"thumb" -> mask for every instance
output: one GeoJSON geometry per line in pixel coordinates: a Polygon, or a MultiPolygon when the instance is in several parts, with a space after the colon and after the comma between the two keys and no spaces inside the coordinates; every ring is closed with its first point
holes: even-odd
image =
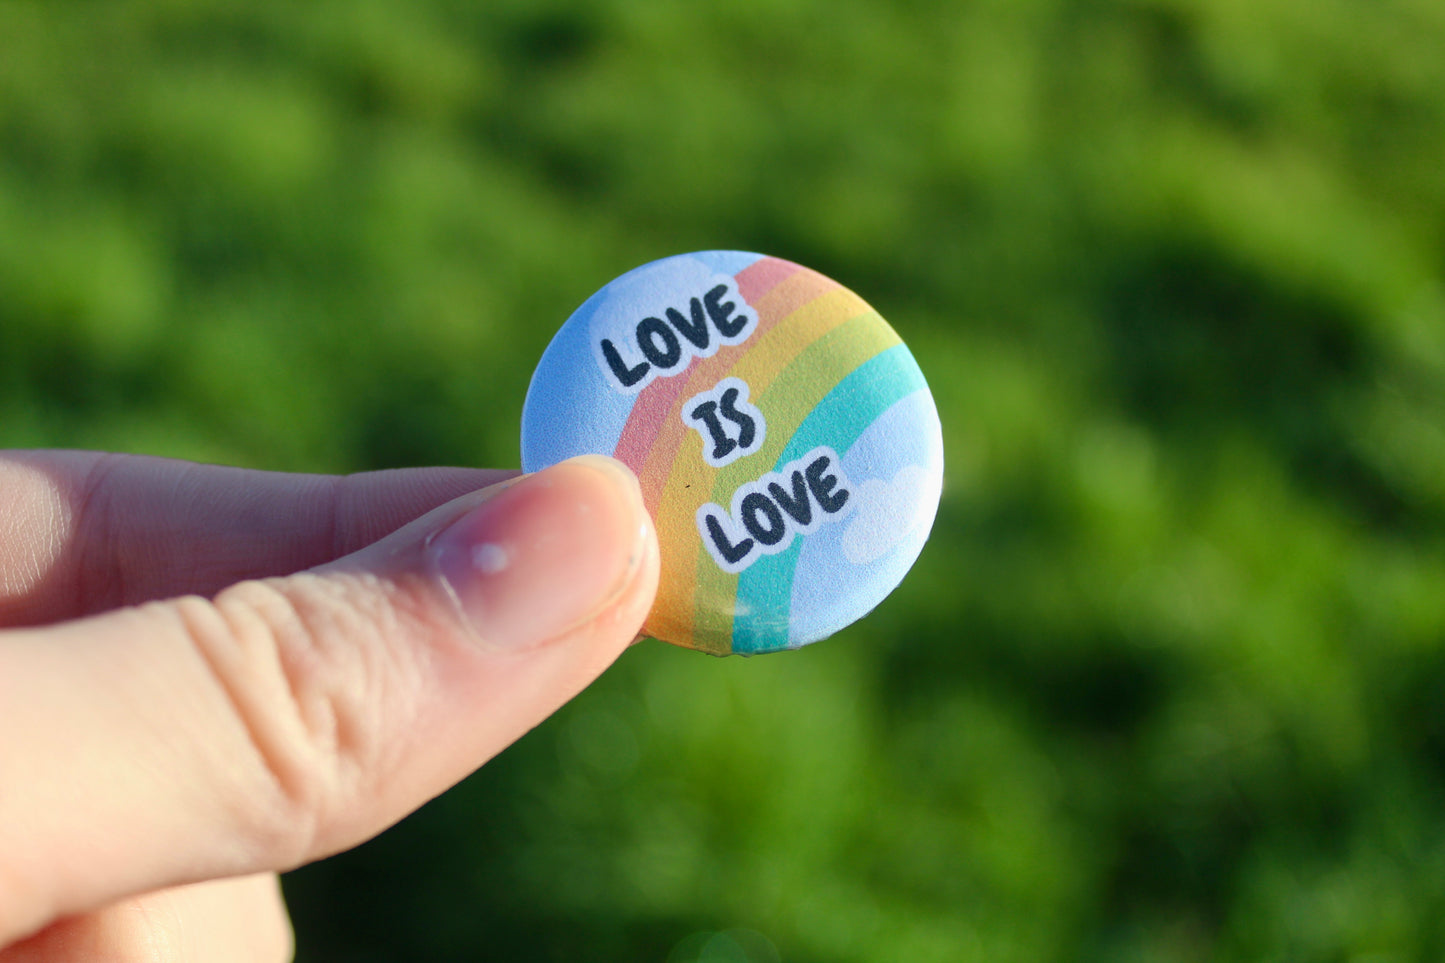
{"type": "Polygon", "coordinates": [[[657,581],[657,547],[635,478],[611,459],[587,457],[462,497],[352,556],[295,576],[236,584],[211,600],[184,597],[42,629],[0,634],[0,947],[56,919],[135,893],[202,879],[286,869],[352,846],[385,828],[490,758],[586,686],[629,645],[647,613],[657,581]]]}

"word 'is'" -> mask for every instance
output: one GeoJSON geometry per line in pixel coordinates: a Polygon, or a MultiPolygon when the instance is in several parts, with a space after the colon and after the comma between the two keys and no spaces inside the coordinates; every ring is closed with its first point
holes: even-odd
{"type": "Polygon", "coordinates": [[[746,383],[735,377],[726,377],[713,387],[694,396],[682,408],[682,422],[704,437],[703,456],[709,466],[721,467],[760,448],[766,435],[766,423],[761,411],[748,401],[750,390],[746,383]]]}

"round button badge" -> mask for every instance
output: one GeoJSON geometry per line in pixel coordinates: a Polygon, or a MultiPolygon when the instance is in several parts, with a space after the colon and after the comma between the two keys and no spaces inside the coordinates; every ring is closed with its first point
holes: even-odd
{"type": "Polygon", "coordinates": [[[660,591],[643,631],[664,641],[717,654],[752,654],[796,648],[827,637],[867,614],[897,586],[918,556],[933,523],[942,483],[942,438],[936,409],[920,368],[892,328],[857,295],[821,274],[784,260],[742,252],[711,251],[674,256],[639,267],[604,286],[568,319],[544,353],[531,382],[522,417],[522,464],[529,473],[580,454],[611,454],[635,471],[658,534],[661,553],[660,591]]]}

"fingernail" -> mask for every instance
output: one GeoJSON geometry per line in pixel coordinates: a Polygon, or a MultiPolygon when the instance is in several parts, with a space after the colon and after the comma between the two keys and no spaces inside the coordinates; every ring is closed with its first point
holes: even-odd
{"type": "Polygon", "coordinates": [[[649,525],[636,478],[620,463],[597,455],[573,459],[519,480],[459,518],[431,539],[427,548],[437,572],[482,643],[499,649],[520,650],[552,640],[598,613],[621,593],[641,564],[649,525]]]}

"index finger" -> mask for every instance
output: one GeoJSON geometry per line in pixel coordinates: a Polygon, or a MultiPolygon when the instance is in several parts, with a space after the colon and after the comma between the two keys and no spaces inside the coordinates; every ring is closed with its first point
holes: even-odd
{"type": "Polygon", "coordinates": [[[44,450],[0,452],[0,626],[36,625],[183,594],[210,595],[235,582],[296,572],[350,554],[449,500],[517,474],[509,471],[439,467],[390,470],[342,476],[265,472],[144,456],[44,450]]]}
{"type": "Polygon", "coordinates": [[[629,645],[650,607],[658,577],[657,542],[635,476],[622,464],[596,457],[570,460],[517,481],[460,497],[352,555],[293,576],[234,584],[211,599],[188,596],[37,629],[0,631],[0,927],[0,946],[61,918],[137,894],[205,879],[288,869],[356,844],[394,822],[489,759],[582,689],[629,645]]]}

